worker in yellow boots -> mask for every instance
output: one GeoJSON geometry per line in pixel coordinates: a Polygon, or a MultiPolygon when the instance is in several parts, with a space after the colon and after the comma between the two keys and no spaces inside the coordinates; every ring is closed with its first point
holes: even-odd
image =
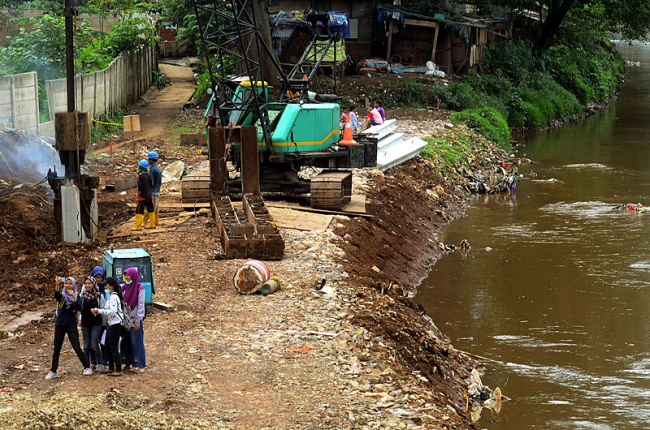
{"type": "Polygon", "coordinates": [[[154,151],[150,151],[148,155],[149,174],[152,186],[151,192],[152,196],[152,201],[154,209],[153,212],[148,212],[144,214],[144,218],[143,225],[148,229],[155,229],[159,219],[160,192],[162,183],[162,172],[157,163],[158,159],[158,154],[154,151]],[[146,224],[149,220],[149,225],[146,224]]]}
{"type": "Polygon", "coordinates": [[[148,160],[143,159],[138,162],[138,188],[136,212],[136,226],[131,230],[138,231],[142,230],[144,213],[145,209],[151,214],[154,210],[151,191],[152,187],[151,179],[148,170],[148,160]]]}

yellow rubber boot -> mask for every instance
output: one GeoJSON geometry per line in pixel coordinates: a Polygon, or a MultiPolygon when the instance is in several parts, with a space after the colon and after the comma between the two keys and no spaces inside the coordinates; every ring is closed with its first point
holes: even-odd
{"type": "Polygon", "coordinates": [[[155,229],[156,227],[157,217],[155,213],[155,212],[154,213],[150,213],[148,214],[149,216],[150,224],[151,225],[143,227],[146,229],[155,229]]]}
{"type": "Polygon", "coordinates": [[[142,230],[143,219],[143,215],[141,214],[136,214],[135,217],[136,224],[135,227],[132,228],[132,231],[138,231],[142,230]]]}
{"type": "Polygon", "coordinates": [[[142,226],[146,228],[148,227],[146,227],[148,223],[150,218],[150,214],[149,212],[145,212],[143,216],[143,221],[142,226]]]}

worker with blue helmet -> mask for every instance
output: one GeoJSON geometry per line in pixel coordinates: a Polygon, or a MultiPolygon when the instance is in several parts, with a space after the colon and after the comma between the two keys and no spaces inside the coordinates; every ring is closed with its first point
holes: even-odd
{"type": "Polygon", "coordinates": [[[147,156],[148,159],[149,173],[152,185],[152,201],[154,209],[153,212],[148,212],[144,214],[144,218],[143,225],[148,229],[155,229],[159,219],[160,191],[162,183],[162,172],[157,163],[158,159],[158,154],[154,151],[150,151],[147,156]],[[148,221],[150,225],[147,225],[148,221]]]}
{"type": "Polygon", "coordinates": [[[154,211],[151,192],[152,184],[148,169],[149,165],[147,159],[143,159],[138,162],[138,188],[136,212],[135,219],[136,217],[136,225],[131,229],[134,231],[142,230],[145,208],[150,214],[154,211]]]}

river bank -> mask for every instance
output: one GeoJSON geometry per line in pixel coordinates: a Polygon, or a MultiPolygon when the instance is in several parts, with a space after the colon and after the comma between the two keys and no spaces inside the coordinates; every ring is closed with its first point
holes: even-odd
{"type": "MultiPolygon", "coordinates": [[[[470,372],[481,365],[453,345],[407,296],[443,250],[436,236],[443,226],[462,213],[467,195],[456,176],[441,177],[431,163],[417,158],[386,173],[365,169],[355,176],[355,191],[366,195],[367,209],[372,218],[335,217],[326,229],[313,231],[282,229],[287,246],[284,260],[267,263],[272,273],[286,282],[282,291],[266,297],[238,295],[231,278],[243,260],[220,260],[216,226],[207,212],[199,210],[190,217],[164,210],[160,230],[113,241],[115,248],[142,246],[153,256],[157,287],[156,300],[173,305],[173,312],[156,311],[145,322],[148,368],[143,375],[128,375],[119,381],[99,375],[84,378],[72,350],[64,346],[59,380],[44,381],[51,355],[52,329],[49,279],[55,274],[71,274],[79,279],[100,261],[107,245],[57,245],[52,242],[53,228],[37,221],[51,216],[51,207],[42,201],[47,190],[37,185],[17,192],[10,182],[3,188],[3,267],[9,267],[0,296],[5,315],[24,315],[26,310],[41,314],[28,324],[3,332],[0,341],[0,423],[3,428],[17,428],[88,425],[92,428],[334,428],[471,428],[469,384],[470,372]]],[[[118,148],[108,164],[100,153],[88,162],[94,173],[104,176],[118,170],[127,172],[141,153],[154,149],[164,155],[163,165],[181,158],[198,167],[200,158],[192,148],[180,148],[168,139],[169,131],[157,115],[154,95],[140,109],[144,130],[153,119],[162,128],[136,144],[136,156],[129,147],[118,148]]],[[[136,199],[131,189],[124,195],[102,192],[99,197],[101,227],[113,230],[133,215],[126,204],[136,199]]],[[[401,127],[410,132],[440,135],[453,126],[432,118],[427,122],[403,120],[401,127]]],[[[162,202],[178,201],[180,182],[163,185],[162,202]]],[[[471,159],[486,161],[478,152],[471,159]]]]}

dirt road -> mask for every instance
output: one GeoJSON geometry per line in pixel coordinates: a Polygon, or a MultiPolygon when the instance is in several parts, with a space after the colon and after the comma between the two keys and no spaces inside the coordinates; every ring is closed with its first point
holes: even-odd
{"type": "MultiPolygon", "coordinates": [[[[240,296],[232,285],[232,276],[244,260],[216,260],[221,251],[214,222],[206,211],[189,216],[164,210],[160,229],[114,240],[114,248],[144,247],[153,258],[157,291],[154,299],[174,306],[173,312],[156,311],[144,322],[148,364],[144,374],[129,374],[120,379],[101,375],[81,376],[81,365],[66,342],[61,358],[60,379],[44,381],[50,364],[53,332],[52,274],[68,274],[82,280],[101,259],[108,245],[58,245],[47,222],[53,210],[38,197],[48,192],[40,186],[23,196],[8,188],[4,191],[0,240],[7,250],[0,252],[0,266],[10,269],[1,278],[0,301],[3,311],[18,316],[35,309],[44,314],[28,324],[0,333],[0,428],[58,427],[67,428],[201,428],[262,429],[467,428],[465,379],[476,362],[453,348],[443,334],[402,295],[400,288],[382,288],[392,280],[399,281],[407,255],[386,266],[380,263],[386,252],[401,255],[392,228],[407,236],[401,246],[417,247],[416,240],[425,242],[445,220],[433,215],[422,199],[429,199],[418,184],[440,181],[416,162],[397,172],[401,182],[397,188],[390,177],[375,173],[364,178],[373,197],[382,201],[368,210],[383,218],[372,222],[337,217],[325,231],[283,230],[287,253],[282,261],[267,262],[272,274],[284,280],[283,289],[270,296],[240,296]],[[369,244],[379,253],[368,259],[363,237],[373,237],[369,244]],[[418,222],[426,233],[408,235],[418,222]],[[356,273],[350,261],[363,266],[356,273]],[[408,190],[408,198],[402,203],[400,195],[408,190]],[[345,253],[359,253],[349,260],[345,253]],[[370,270],[376,264],[382,270],[370,270]]],[[[92,157],[87,166],[102,177],[119,172],[132,175],[138,158],[152,148],[159,152],[163,167],[179,159],[194,167],[205,159],[193,148],[180,147],[170,139],[171,129],[192,89],[190,68],[162,64],[161,69],[172,80],[172,86],[148,92],[143,103],[130,109],[141,116],[143,133],[138,137],[136,155],[124,146],[109,159],[105,153],[92,157]]],[[[133,216],[126,203],[136,200],[132,189],[124,195],[100,191],[100,228],[112,231],[133,216]]],[[[179,200],[180,183],[163,184],[162,203],[179,200]]]]}

